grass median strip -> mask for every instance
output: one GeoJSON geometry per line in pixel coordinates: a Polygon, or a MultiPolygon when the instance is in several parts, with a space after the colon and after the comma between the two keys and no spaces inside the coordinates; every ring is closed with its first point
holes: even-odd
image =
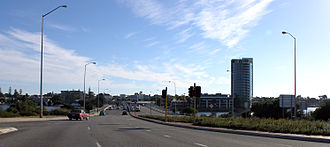
{"type": "MultiPolygon", "coordinates": [[[[309,135],[317,135],[330,136],[330,122],[320,121],[296,120],[296,121],[284,119],[279,119],[277,120],[273,119],[251,118],[227,118],[205,117],[197,117],[195,122],[193,116],[171,116],[167,118],[169,122],[176,122],[193,123],[193,125],[201,126],[214,127],[228,128],[232,129],[251,130],[264,131],[268,132],[281,133],[302,134],[309,135]]],[[[138,115],[141,117],[160,120],[164,122],[164,116],[148,115],[138,115]]]]}

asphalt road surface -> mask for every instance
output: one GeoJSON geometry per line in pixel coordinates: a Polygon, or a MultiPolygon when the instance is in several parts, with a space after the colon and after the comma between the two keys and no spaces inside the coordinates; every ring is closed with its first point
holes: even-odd
{"type": "Polygon", "coordinates": [[[167,126],[144,121],[133,118],[128,115],[122,115],[120,110],[107,111],[107,116],[96,116],[87,121],[75,121],[63,120],[55,121],[33,122],[1,123],[0,127],[15,127],[19,129],[19,131],[7,134],[0,135],[0,147],[37,147],[41,146],[50,147],[54,146],[63,147],[118,147],[182,147],[190,146],[195,147],[240,147],[244,146],[257,147],[288,147],[292,146],[305,147],[315,147],[330,146],[330,144],[310,142],[291,140],[273,138],[231,134],[189,129],[167,126]]]}

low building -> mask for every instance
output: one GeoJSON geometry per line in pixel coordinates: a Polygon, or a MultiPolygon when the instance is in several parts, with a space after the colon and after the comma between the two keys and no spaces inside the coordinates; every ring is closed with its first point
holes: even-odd
{"type": "Polygon", "coordinates": [[[203,93],[198,101],[198,103],[197,108],[199,112],[226,112],[231,111],[232,107],[232,100],[229,94],[220,94],[222,93],[211,94],[203,93]]]}

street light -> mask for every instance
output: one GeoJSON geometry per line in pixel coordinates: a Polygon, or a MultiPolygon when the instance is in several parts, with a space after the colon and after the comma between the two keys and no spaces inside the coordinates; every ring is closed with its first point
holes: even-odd
{"type": "Polygon", "coordinates": [[[45,17],[56,10],[62,7],[65,8],[67,8],[67,5],[61,5],[63,6],[58,6],[58,7],[43,15],[42,16],[42,20],[41,37],[41,56],[40,73],[40,118],[44,117],[43,116],[43,99],[42,92],[43,82],[42,84],[43,78],[43,42],[44,26],[44,17],[45,17]]]}
{"type": "Polygon", "coordinates": [[[92,64],[96,64],[96,62],[90,62],[86,64],[85,63],[85,67],[84,70],[85,68],[84,73],[84,91],[83,98],[84,104],[83,102],[84,110],[85,110],[86,101],[85,100],[85,94],[86,96],[85,91],[85,85],[86,81],[85,83],[86,79],[86,69],[87,65],[92,64]]]}
{"type": "MultiPolygon", "coordinates": [[[[294,39],[294,98],[296,102],[296,39],[293,35],[288,32],[283,31],[282,33],[283,35],[288,34],[294,39]]],[[[294,121],[296,118],[296,107],[294,103],[294,121]]],[[[292,100],[291,101],[292,103],[292,100]]]]}
{"type": "MultiPolygon", "coordinates": [[[[231,95],[232,99],[232,116],[235,117],[234,114],[234,95],[231,95]]],[[[227,72],[232,72],[229,70],[227,70],[227,72]]]]}
{"type": "Polygon", "coordinates": [[[98,113],[99,103],[99,85],[100,81],[104,81],[106,79],[101,79],[99,80],[98,81],[98,89],[97,102],[97,111],[98,113]]]}
{"type": "Polygon", "coordinates": [[[172,82],[174,84],[175,92],[175,101],[174,105],[175,103],[175,108],[174,112],[176,115],[176,105],[177,101],[176,96],[176,86],[175,82],[171,81],[167,81],[170,83],[172,82]]]}

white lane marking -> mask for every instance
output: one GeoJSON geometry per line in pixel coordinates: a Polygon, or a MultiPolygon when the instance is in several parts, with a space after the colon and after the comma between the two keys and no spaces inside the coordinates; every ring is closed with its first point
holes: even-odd
{"type": "Polygon", "coordinates": [[[18,129],[13,127],[9,127],[7,128],[0,128],[0,135],[3,134],[10,133],[11,132],[18,131],[18,129]]]}
{"type": "Polygon", "coordinates": [[[88,130],[90,130],[90,127],[88,125],[88,130]]]}
{"type": "Polygon", "coordinates": [[[152,130],[145,130],[149,132],[152,130]]]}
{"type": "Polygon", "coordinates": [[[198,143],[194,143],[195,145],[203,147],[209,147],[206,145],[198,143]]]}
{"type": "Polygon", "coordinates": [[[101,146],[97,141],[96,143],[97,147],[101,147],[101,146]]]}
{"type": "Polygon", "coordinates": [[[172,136],[166,135],[162,135],[165,137],[170,138],[172,136]]]}

